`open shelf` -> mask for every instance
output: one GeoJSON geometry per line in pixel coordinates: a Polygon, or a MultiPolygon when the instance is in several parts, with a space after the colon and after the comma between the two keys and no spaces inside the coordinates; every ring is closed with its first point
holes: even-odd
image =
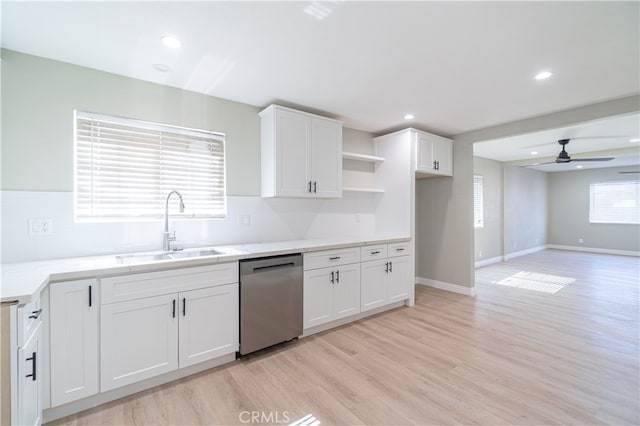
{"type": "Polygon", "coordinates": [[[378,193],[384,193],[384,189],[374,188],[360,187],[348,186],[344,186],[342,191],[357,192],[378,193]]]}
{"type": "Polygon", "coordinates": [[[360,161],[375,163],[382,163],[385,159],[382,157],[365,154],[356,153],[350,152],[343,152],[341,156],[345,159],[360,161]]]}

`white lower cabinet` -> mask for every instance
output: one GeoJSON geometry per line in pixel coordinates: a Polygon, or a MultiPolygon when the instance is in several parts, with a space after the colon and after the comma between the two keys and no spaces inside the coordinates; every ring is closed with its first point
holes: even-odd
{"type": "Polygon", "coordinates": [[[99,393],[99,320],[100,306],[97,279],[66,282],[50,284],[50,362],[51,406],[54,407],[99,393]]]}
{"type": "Polygon", "coordinates": [[[365,311],[377,308],[386,304],[386,284],[388,273],[388,259],[381,259],[379,260],[364,262],[361,265],[361,311],[365,311]]]}
{"type": "Polygon", "coordinates": [[[359,263],[304,271],[304,328],[311,328],[335,320],[359,313],[360,309],[360,270],[359,263]]]}
{"type": "Polygon", "coordinates": [[[179,350],[179,366],[184,367],[215,358],[222,355],[237,352],[239,342],[239,323],[238,284],[226,285],[180,293],[179,350]]]}
{"type": "Polygon", "coordinates": [[[42,362],[41,339],[41,328],[39,324],[24,345],[18,349],[18,420],[17,424],[24,425],[40,425],[42,421],[42,406],[41,389],[40,385],[42,372],[41,367],[42,362]]]}
{"type": "Polygon", "coordinates": [[[368,311],[388,304],[407,299],[411,296],[409,293],[410,289],[409,285],[412,281],[410,275],[410,256],[401,256],[361,263],[362,276],[361,289],[361,311],[368,311]]]}
{"type": "Polygon", "coordinates": [[[116,282],[119,297],[103,298],[100,329],[101,347],[101,392],[107,391],[225,355],[235,353],[239,346],[238,285],[238,266],[236,262],[231,264],[205,266],[160,272],[153,272],[105,279],[106,285],[113,287],[116,282]],[[125,294],[150,296],[121,301],[125,294]],[[169,289],[181,289],[186,290],[151,296],[169,289]],[[227,281],[228,284],[206,286],[207,283],[218,283],[227,281]],[[204,288],[191,289],[196,285],[204,288]],[[230,275],[231,268],[236,271],[230,275]],[[105,300],[114,302],[105,304],[105,300]]]}
{"type": "Polygon", "coordinates": [[[176,294],[172,294],[104,305],[101,309],[101,392],[107,391],[174,370],[178,367],[178,302],[176,294]]]}

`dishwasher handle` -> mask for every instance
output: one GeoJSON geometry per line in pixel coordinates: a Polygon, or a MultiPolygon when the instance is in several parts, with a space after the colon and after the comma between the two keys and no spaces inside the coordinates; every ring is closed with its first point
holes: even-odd
{"type": "Polygon", "coordinates": [[[252,270],[253,273],[265,272],[270,270],[283,269],[292,267],[296,266],[294,262],[287,262],[289,263],[285,263],[273,265],[261,266],[253,267],[252,270]]]}

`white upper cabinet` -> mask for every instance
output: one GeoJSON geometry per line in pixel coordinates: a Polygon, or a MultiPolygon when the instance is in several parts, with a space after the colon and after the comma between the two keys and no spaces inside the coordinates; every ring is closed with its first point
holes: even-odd
{"type": "Polygon", "coordinates": [[[342,194],[342,122],[274,105],[272,105],[261,112],[262,197],[323,198],[340,198],[342,194]]]}
{"type": "Polygon", "coordinates": [[[416,172],[425,174],[451,176],[453,175],[452,141],[449,139],[419,131],[416,131],[416,144],[417,148],[416,161],[416,172]]]}

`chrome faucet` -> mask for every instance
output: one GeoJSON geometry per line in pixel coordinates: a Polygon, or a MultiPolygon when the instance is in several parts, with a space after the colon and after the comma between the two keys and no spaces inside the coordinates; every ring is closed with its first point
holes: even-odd
{"type": "Polygon", "coordinates": [[[173,231],[173,235],[170,234],[169,230],[168,209],[169,201],[172,195],[175,194],[179,197],[180,203],[180,213],[184,212],[184,205],[182,196],[179,192],[174,190],[169,193],[166,199],[165,208],[163,240],[163,251],[171,251],[171,241],[176,241],[175,230],[173,231]]]}

